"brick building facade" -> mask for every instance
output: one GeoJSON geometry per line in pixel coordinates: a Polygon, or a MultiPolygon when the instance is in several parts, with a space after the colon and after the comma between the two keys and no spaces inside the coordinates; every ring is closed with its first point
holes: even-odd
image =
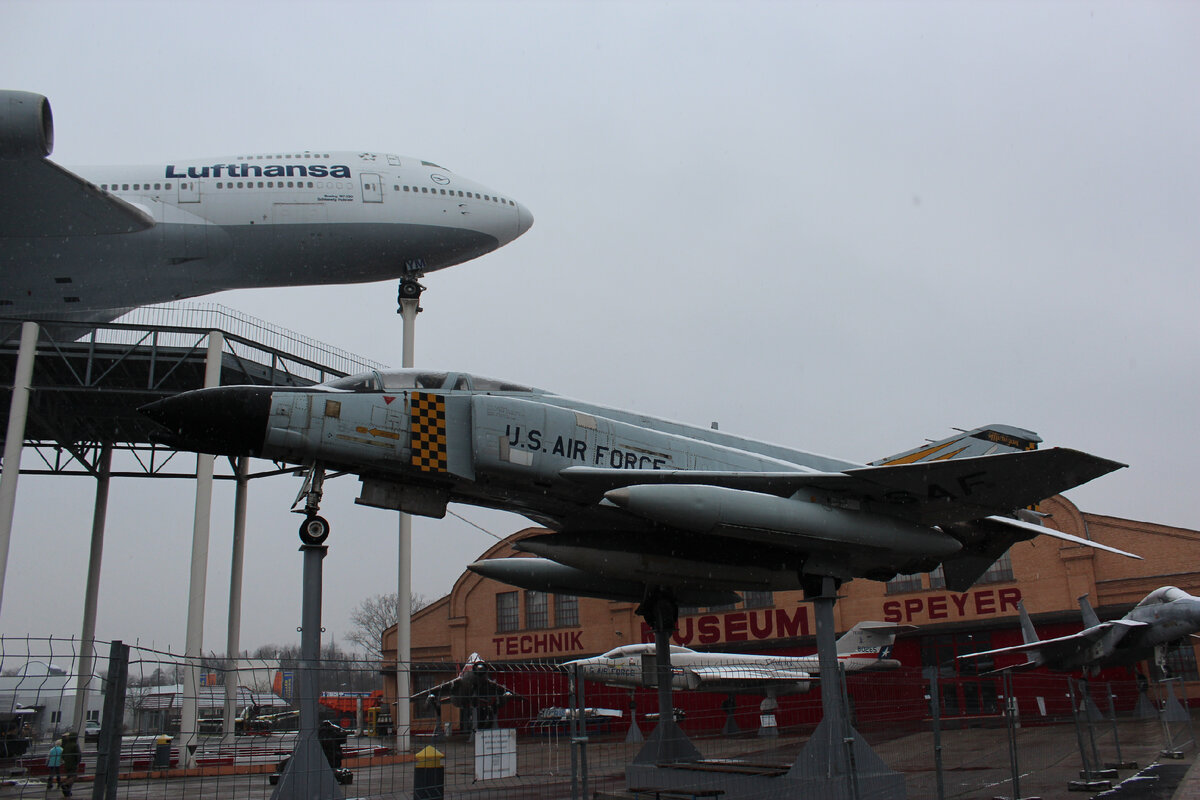
{"type": "MultiPolygon", "coordinates": [[[[1018,544],[967,592],[945,590],[938,572],[901,577],[886,584],[858,579],[843,585],[834,618],[839,633],[864,619],[913,624],[919,629],[898,639],[892,656],[915,670],[937,666],[945,677],[954,679],[953,657],[961,653],[1021,643],[1016,603],[1022,600],[1043,638],[1075,632],[1081,627],[1078,597],[1086,593],[1102,619],[1119,617],[1156,587],[1171,585],[1200,595],[1200,564],[1196,559],[1200,531],[1083,513],[1068,500],[1058,495],[1041,504],[1050,527],[1142,555],[1141,561],[1043,536],[1018,544]]],[[[618,645],[654,640],[632,604],[523,591],[465,571],[448,595],[415,613],[411,624],[414,692],[452,677],[454,668],[475,652],[490,662],[555,662],[602,653],[618,645]]],[[[813,611],[798,592],[749,593],[733,608],[682,609],[674,642],[694,649],[752,653],[804,654],[815,650],[813,611]]],[[[1172,653],[1173,673],[1197,682],[1195,652],[1190,643],[1172,653]]],[[[532,527],[516,533],[481,554],[480,558],[523,557],[511,548],[514,541],[543,532],[532,527]]],[[[946,698],[966,710],[987,702],[991,687],[946,698]]],[[[384,660],[395,660],[395,629],[383,636],[384,660]]],[[[395,698],[394,676],[385,681],[385,695],[395,698]]],[[[414,707],[414,729],[420,729],[423,710],[414,707]]],[[[1024,659],[1012,656],[1000,666],[1024,659]]]]}

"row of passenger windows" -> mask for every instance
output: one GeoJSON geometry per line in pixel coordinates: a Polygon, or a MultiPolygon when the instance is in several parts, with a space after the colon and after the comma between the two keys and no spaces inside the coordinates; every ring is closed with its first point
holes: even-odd
{"type": "Polygon", "coordinates": [[[417,193],[438,194],[450,196],[464,197],[482,200],[515,206],[515,202],[511,200],[470,192],[465,192],[461,190],[431,189],[427,187],[415,187],[394,185],[394,191],[401,191],[417,193]]]}
{"type": "MultiPolygon", "coordinates": [[[[239,181],[235,182],[216,182],[216,189],[267,188],[325,188],[323,182],[303,181],[239,181]]],[[[432,189],[422,187],[393,185],[394,191],[399,191],[471,198],[513,206],[517,204],[512,200],[460,190],[432,189]]],[[[172,183],[138,184],[101,184],[101,189],[115,191],[133,191],[172,190],[172,183]]],[[[185,183],[179,186],[183,189],[187,189],[189,185],[185,183]]],[[[334,183],[330,181],[328,188],[335,188],[334,183]]],[[[336,188],[346,188],[339,182],[336,188]]]]}
{"type": "MultiPolygon", "coordinates": [[[[151,190],[151,184],[148,183],[144,184],[126,184],[101,184],[100,188],[104,190],[119,191],[136,191],[147,191],[151,190]]],[[[172,190],[172,183],[165,184],[153,183],[153,190],[172,190]]],[[[186,189],[188,184],[181,184],[181,188],[186,189]]]]}
{"type": "Polygon", "coordinates": [[[306,153],[265,155],[251,155],[237,156],[235,160],[242,161],[272,159],[291,159],[314,158],[329,159],[332,157],[327,153],[306,153]]]}

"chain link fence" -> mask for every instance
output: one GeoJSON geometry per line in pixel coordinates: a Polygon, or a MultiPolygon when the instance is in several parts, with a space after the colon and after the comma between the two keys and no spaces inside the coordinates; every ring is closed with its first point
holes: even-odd
{"type": "MultiPolygon", "coordinates": [[[[43,797],[60,789],[50,750],[76,732],[81,750],[74,793],[96,797],[271,797],[283,764],[301,740],[298,660],[197,658],[117,643],[97,643],[89,661],[97,667],[90,681],[77,676],[85,649],[78,640],[0,638],[1,797],[43,797]]],[[[585,680],[553,663],[413,663],[412,731],[400,739],[392,726],[395,708],[382,692],[384,673],[377,662],[342,658],[318,661],[318,743],[345,797],[599,798],[631,797],[625,769],[638,757],[658,720],[655,690],[618,688],[585,680]]],[[[963,677],[943,667],[849,674],[843,683],[854,729],[890,770],[901,775],[909,798],[1065,796],[1071,781],[1103,781],[1110,770],[1123,778],[1155,761],[1193,758],[1195,744],[1185,685],[1178,681],[1084,681],[1045,672],[963,677]]],[[[819,692],[814,690],[765,702],[762,694],[676,691],[678,724],[698,751],[711,786],[731,775],[785,776],[821,719],[819,692]]],[[[725,798],[752,796],[726,790],[725,798]]]]}

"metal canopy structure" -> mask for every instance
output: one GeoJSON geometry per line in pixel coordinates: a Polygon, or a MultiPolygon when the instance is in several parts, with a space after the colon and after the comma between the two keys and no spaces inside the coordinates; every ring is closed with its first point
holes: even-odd
{"type": "MultiPolygon", "coordinates": [[[[0,318],[0,388],[0,407],[8,421],[0,467],[0,598],[2,602],[18,474],[93,476],[97,486],[83,617],[79,691],[72,728],[81,731],[92,675],[92,657],[109,486],[112,477],[195,478],[197,489],[188,598],[187,655],[194,662],[188,671],[182,725],[190,737],[184,741],[187,764],[194,758],[209,535],[214,457],[178,458],[175,450],[151,442],[152,425],[136,411],[142,405],[183,391],[217,385],[305,386],[381,365],[219,306],[172,305],[144,308],[108,323],[0,318]],[[22,464],[22,452],[32,450],[35,457],[22,464]],[[113,469],[114,453],[120,454],[118,469],[113,469]]],[[[225,477],[236,481],[227,653],[239,652],[241,583],[247,485],[249,459],[239,459],[225,477]]],[[[232,731],[237,688],[235,671],[226,677],[225,731],[232,731]]]]}
{"type": "MultiPolygon", "coordinates": [[[[207,339],[212,330],[224,334],[220,385],[305,386],[382,365],[219,306],[172,305],[141,308],[114,322],[99,324],[37,319],[42,331],[37,346],[25,438],[26,457],[20,474],[96,474],[100,451],[105,447],[134,457],[120,459],[112,477],[193,477],[195,467],[185,467],[172,450],[149,441],[153,424],[135,410],[143,404],[204,385],[207,339]]],[[[0,414],[8,418],[22,320],[0,319],[0,414]]]]}

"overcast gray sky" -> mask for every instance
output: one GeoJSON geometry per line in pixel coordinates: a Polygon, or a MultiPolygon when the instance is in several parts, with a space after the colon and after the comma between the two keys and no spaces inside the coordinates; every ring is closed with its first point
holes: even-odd
{"type": "MultiPolygon", "coordinates": [[[[1199,528],[1196,403],[1200,390],[1200,277],[1200,7],[1193,3],[616,3],[81,3],[7,1],[0,5],[2,83],[49,96],[57,121],[54,159],[64,165],[142,163],[293,148],[375,150],[432,160],[527,204],[537,221],[522,239],[479,260],[428,276],[417,336],[417,363],[519,380],[569,395],[865,461],[977,424],[1000,422],[1036,429],[1049,443],[1088,450],[1132,465],[1067,495],[1086,511],[1199,528]]],[[[122,480],[112,485],[97,635],[183,648],[193,492],[183,483],[122,480]]],[[[89,478],[21,478],[0,633],[79,635],[94,486],[89,478]]],[[[209,299],[386,364],[401,362],[394,284],[230,292],[209,299]]],[[[242,646],[298,641],[300,560],[291,505],[298,478],[260,480],[251,494],[242,646]]],[[[331,483],[322,509],[334,526],[324,573],[326,634],[343,639],[350,611],[363,597],[396,589],[396,514],[353,505],[358,482],[345,477],[331,483]]],[[[436,599],[494,539],[457,519],[415,521],[415,591],[436,599]]],[[[216,490],[204,649],[224,650],[232,489],[216,490]]],[[[517,516],[458,507],[461,514],[503,537],[527,524],[517,516]]]]}

